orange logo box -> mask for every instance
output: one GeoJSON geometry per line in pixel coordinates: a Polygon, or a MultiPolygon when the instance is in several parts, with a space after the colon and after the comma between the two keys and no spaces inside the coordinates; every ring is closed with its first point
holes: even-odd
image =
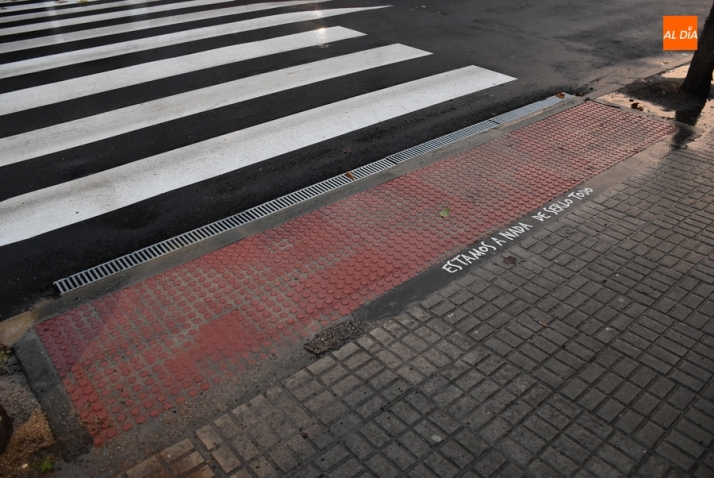
{"type": "Polygon", "coordinates": [[[697,16],[663,16],[663,50],[697,50],[698,42],[697,16]]]}

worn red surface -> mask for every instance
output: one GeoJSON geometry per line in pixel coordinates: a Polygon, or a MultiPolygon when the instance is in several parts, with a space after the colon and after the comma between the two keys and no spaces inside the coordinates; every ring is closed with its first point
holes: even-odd
{"type": "Polygon", "coordinates": [[[486,235],[512,222],[674,131],[670,126],[595,103],[588,102],[513,132],[494,141],[350,197],[80,307],[38,325],[37,330],[74,403],[98,445],[189,400],[218,382],[234,379],[242,370],[268,357],[285,344],[301,340],[486,235]],[[447,219],[438,214],[445,206],[452,211],[447,219]]]}

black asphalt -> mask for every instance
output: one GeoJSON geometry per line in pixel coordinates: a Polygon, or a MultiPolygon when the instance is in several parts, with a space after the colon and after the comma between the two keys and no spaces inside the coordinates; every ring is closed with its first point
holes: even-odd
{"type": "MultiPolygon", "coordinates": [[[[347,98],[471,64],[516,77],[516,81],[414,113],[149,200],[94,219],[0,248],[0,320],[6,319],[57,293],[51,284],[55,280],[375,160],[395,152],[561,91],[585,91],[602,68],[631,65],[639,60],[661,55],[662,15],[699,15],[702,23],[708,6],[700,1],[575,2],[564,0],[462,1],[398,0],[389,8],[248,32],[138,53],[7,79],[0,79],[0,93],[153,60],[330,26],[342,26],[367,34],[363,37],[202,71],[6,116],[0,122],[0,138],[205,86],[382,45],[400,43],[433,53],[429,56],[234,105],[0,169],[0,201],[243,128],[347,98]]],[[[287,8],[192,23],[1,55],[0,64],[82,47],[93,46],[222,23],[228,21],[310,9],[386,5],[372,0],[338,0],[321,4],[287,8]]],[[[62,29],[58,33],[128,22],[123,19],[62,29]]],[[[43,36],[44,31],[0,38],[0,42],[43,36]]],[[[170,15],[166,12],[133,20],[170,15]]],[[[7,27],[29,22],[2,24],[7,27]]]]}

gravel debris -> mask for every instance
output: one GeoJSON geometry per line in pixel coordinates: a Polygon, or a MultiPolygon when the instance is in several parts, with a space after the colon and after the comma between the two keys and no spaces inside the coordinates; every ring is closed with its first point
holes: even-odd
{"type": "Polygon", "coordinates": [[[313,339],[307,342],[304,347],[307,351],[316,355],[320,355],[332,350],[336,350],[343,346],[347,341],[359,337],[364,331],[363,327],[359,322],[349,320],[334,325],[327,328],[321,332],[313,339]]]}

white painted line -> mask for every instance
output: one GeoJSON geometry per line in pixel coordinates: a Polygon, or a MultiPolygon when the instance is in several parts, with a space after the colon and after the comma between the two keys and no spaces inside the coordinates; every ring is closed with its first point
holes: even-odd
{"type": "Polygon", "coordinates": [[[260,57],[320,45],[365,35],[359,32],[341,27],[331,27],[259,41],[230,46],[179,57],[145,63],[128,67],[11,92],[0,95],[0,116],[38,107],[160,79],[213,67],[260,57]]]}
{"type": "MultiPolygon", "coordinates": [[[[59,3],[55,1],[22,4],[18,4],[9,0],[4,0],[0,2],[0,8],[5,8],[0,10],[0,14],[5,13],[43,8],[54,8],[61,5],[85,4],[85,2],[78,0],[68,0],[64,3],[59,3]]],[[[86,0],[90,3],[97,1],[95,0],[86,0]]]]}
{"type": "Polygon", "coordinates": [[[16,242],[95,217],[135,203],[281,155],[403,115],[515,79],[510,77],[474,66],[469,66],[348,99],[262,124],[137,161],[92,175],[12,198],[0,203],[0,246],[16,242]]]}
{"type": "Polygon", "coordinates": [[[279,2],[257,3],[251,5],[213,10],[203,12],[159,18],[92,29],[28,39],[4,43],[0,43],[0,53],[6,53],[40,47],[113,35],[178,24],[211,18],[220,18],[226,16],[292,6],[326,2],[331,0],[295,0],[286,2],[279,2]]]}
{"type": "Polygon", "coordinates": [[[0,167],[105,139],[154,125],[282,91],[382,66],[428,55],[428,52],[397,44],[373,49],[270,72],[127,107],[21,134],[0,139],[0,151],[4,152],[0,159],[0,167]]]}
{"type": "MultiPolygon", "coordinates": [[[[57,9],[47,9],[42,11],[16,15],[1,15],[10,11],[18,11],[13,8],[9,8],[6,10],[0,10],[0,23],[5,23],[33,19],[44,19],[40,21],[48,21],[59,15],[89,12],[113,8],[129,6],[140,6],[151,5],[163,0],[158,0],[151,2],[145,2],[141,0],[123,0],[114,2],[92,5],[86,4],[76,7],[57,9]]],[[[62,5],[52,1],[52,7],[56,7],[62,5]]],[[[227,1],[225,0],[217,0],[220,1],[227,1]]]]}
{"type": "Polygon", "coordinates": [[[153,49],[209,38],[293,23],[313,20],[351,13],[367,11],[387,7],[379,6],[378,7],[344,8],[287,13],[184,31],[79,50],[14,62],[0,65],[0,78],[4,78],[37,72],[69,65],[131,53],[153,49]]]}
{"type": "Polygon", "coordinates": [[[197,0],[193,6],[194,0],[179,4],[163,5],[155,7],[143,8],[51,21],[0,29],[0,37],[17,34],[21,34],[70,26],[168,11],[175,11],[179,14],[148,20],[131,22],[112,26],[41,37],[28,40],[13,42],[3,45],[1,52],[14,51],[110,35],[202,20],[290,6],[325,2],[330,0],[292,0],[251,4],[242,6],[222,7],[200,12],[190,13],[179,13],[182,9],[198,6],[202,4],[227,4],[226,0],[218,1],[197,0]]]}
{"type": "MultiPolygon", "coordinates": [[[[120,18],[125,16],[142,15],[149,13],[154,13],[158,11],[175,10],[192,7],[196,7],[231,2],[235,0],[199,0],[181,1],[169,4],[162,4],[162,10],[152,10],[159,7],[150,7],[153,5],[163,2],[163,0],[157,0],[149,2],[145,2],[140,0],[123,0],[117,2],[92,5],[85,5],[78,7],[59,9],[46,10],[37,12],[15,15],[0,15],[0,23],[7,23],[34,19],[38,19],[38,22],[44,22],[53,20],[57,16],[79,13],[88,13],[113,8],[132,6],[137,8],[138,12],[134,14],[135,10],[126,10],[118,13],[125,13],[119,17],[115,17],[103,18],[104,20],[112,18],[120,18]]],[[[94,21],[98,21],[98,16],[88,17],[94,21]]],[[[50,28],[56,28],[59,26],[54,26],[50,28]]]]}

